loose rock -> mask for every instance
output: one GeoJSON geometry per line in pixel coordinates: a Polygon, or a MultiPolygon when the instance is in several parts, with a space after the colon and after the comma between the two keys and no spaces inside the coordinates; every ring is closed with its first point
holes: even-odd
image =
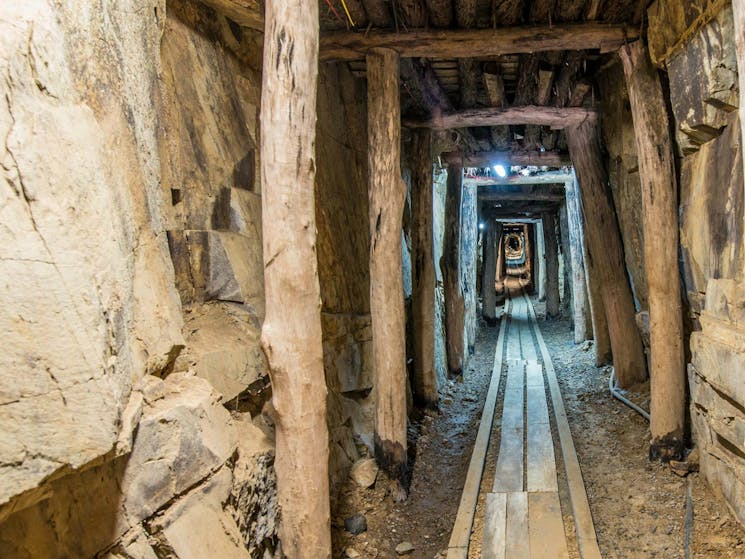
{"type": "Polygon", "coordinates": [[[354,463],[350,472],[350,476],[361,488],[369,488],[375,483],[377,475],[379,469],[374,459],[370,458],[361,459],[354,463]]]}
{"type": "Polygon", "coordinates": [[[415,550],[415,546],[410,542],[405,541],[396,546],[395,550],[398,555],[405,555],[409,554],[415,550]]]}
{"type": "Polygon", "coordinates": [[[357,535],[366,531],[367,529],[367,524],[366,517],[361,514],[357,514],[345,519],[344,524],[346,530],[354,535],[357,535]]]}

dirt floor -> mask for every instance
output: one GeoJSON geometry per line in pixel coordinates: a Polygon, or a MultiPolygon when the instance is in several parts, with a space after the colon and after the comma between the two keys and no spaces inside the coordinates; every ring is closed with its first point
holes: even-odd
{"type": "MultiPolygon", "coordinates": [[[[603,557],[608,559],[685,558],[686,485],[691,484],[693,517],[690,558],[745,558],[745,533],[697,473],[681,479],[666,466],[647,461],[648,427],[645,420],[608,394],[609,369],[593,367],[592,347],[575,345],[567,319],[539,323],[554,362],[580,461],[603,557]]],[[[395,558],[397,545],[409,541],[415,548],[407,557],[414,559],[444,558],[488,386],[499,327],[480,326],[476,348],[462,382],[450,382],[443,388],[440,412],[430,412],[413,422],[409,434],[415,441],[415,459],[409,499],[395,504],[381,480],[369,489],[361,489],[350,479],[344,488],[332,521],[335,557],[395,558]],[[344,520],[357,513],[366,516],[367,530],[356,537],[344,529],[344,520]]],[[[492,478],[499,432],[498,418],[493,432],[484,475],[486,484],[492,478]]],[[[647,408],[643,386],[629,397],[647,408]]],[[[474,543],[480,540],[480,503],[474,528],[474,543]]],[[[544,306],[534,302],[540,319],[544,306]]],[[[569,552],[577,558],[576,547],[569,552]]],[[[479,557],[476,548],[470,557],[479,557]]]]}

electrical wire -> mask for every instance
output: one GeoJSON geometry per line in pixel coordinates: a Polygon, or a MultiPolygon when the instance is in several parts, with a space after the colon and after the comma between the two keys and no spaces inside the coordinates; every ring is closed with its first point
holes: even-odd
{"type": "Polygon", "coordinates": [[[355,23],[352,18],[347,6],[345,0],[341,0],[341,3],[348,19],[352,27],[356,27],[355,23]]]}
{"type": "Polygon", "coordinates": [[[347,24],[343,18],[340,15],[331,2],[331,0],[325,0],[330,10],[335,16],[338,20],[346,26],[347,24]]]}

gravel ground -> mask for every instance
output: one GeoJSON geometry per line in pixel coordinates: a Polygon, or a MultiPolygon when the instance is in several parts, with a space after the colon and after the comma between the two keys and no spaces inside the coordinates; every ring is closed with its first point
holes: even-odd
{"type": "MultiPolygon", "coordinates": [[[[586,485],[601,550],[605,559],[684,559],[686,488],[691,483],[694,518],[692,529],[691,558],[745,558],[745,532],[697,473],[680,478],[666,466],[647,461],[648,427],[644,419],[608,395],[609,369],[594,367],[592,347],[574,344],[569,320],[543,321],[543,304],[534,302],[542,331],[554,361],[586,485]]],[[[380,476],[372,489],[360,489],[350,479],[343,489],[331,524],[336,557],[396,558],[395,546],[409,541],[415,548],[407,557],[421,559],[444,557],[472,450],[492,368],[498,327],[480,326],[475,353],[462,381],[450,381],[443,389],[440,412],[428,412],[410,423],[410,444],[415,444],[415,459],[409,499],[395,504],[380,476]],[[365,514],[368,530],[356,536],[344,530],[344,519],[355,514],[365,514]]],[[[482,488],[492,479],[499,439],[499,420],[493,429],[482,488]]],[[[479,500],[471,557],[480,556],[475,545],[480,539],[483,502],[479,500]]],[[[648,408],[648,387],[642,385],[628,396],[648,408]]],[[[577,557],[571,522],[567,522],[572,557],[577,557]]]]}

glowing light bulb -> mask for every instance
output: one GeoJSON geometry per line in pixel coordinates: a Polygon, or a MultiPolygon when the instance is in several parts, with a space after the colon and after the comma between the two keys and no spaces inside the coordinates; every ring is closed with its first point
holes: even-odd
{"type": "Polygon", "coordinates": [[[507,172],[504,166],[500,164],[496,164],[498,165],[494,165],[494,169],[497,175],[502,178],[506,177],[507,172]]]}

